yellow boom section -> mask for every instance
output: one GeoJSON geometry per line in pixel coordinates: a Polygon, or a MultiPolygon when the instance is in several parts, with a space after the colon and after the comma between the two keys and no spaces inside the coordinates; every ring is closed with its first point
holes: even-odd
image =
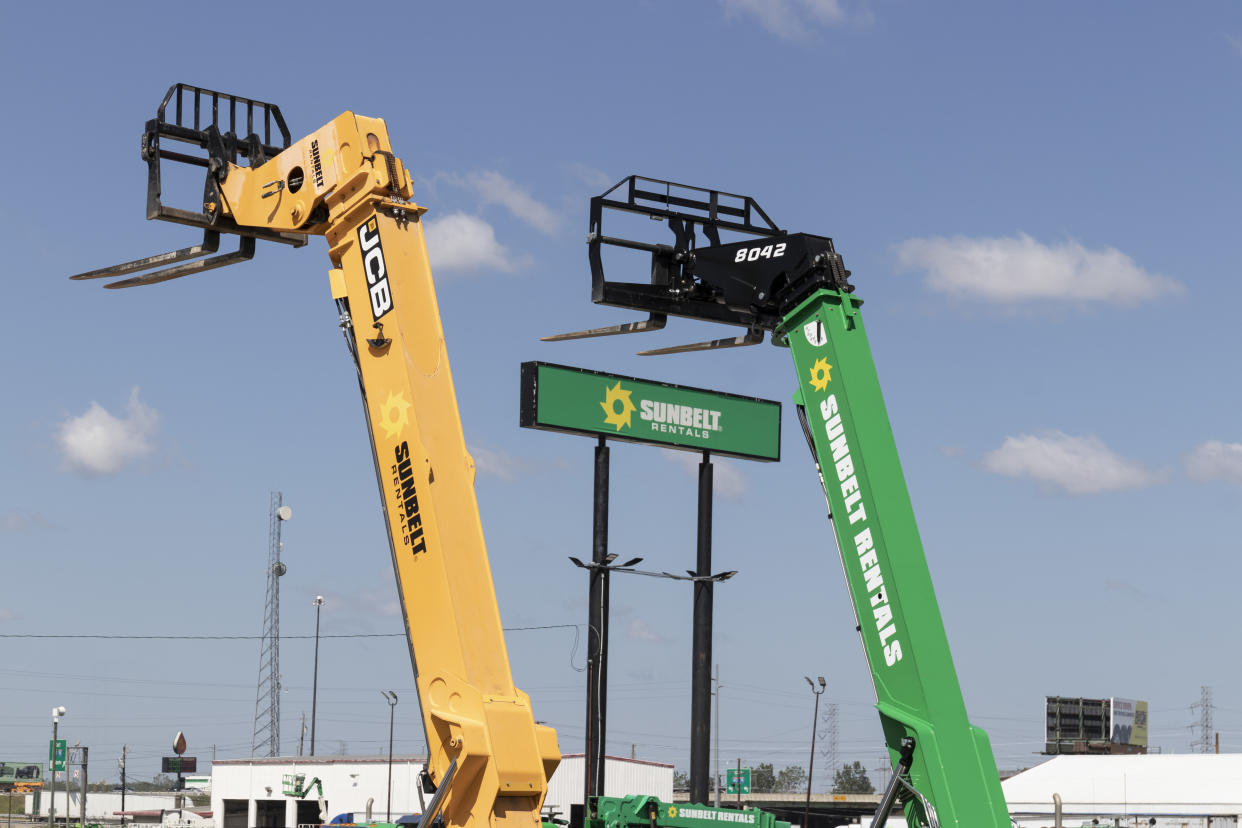
{"type": "Polygon", "coordinates": [[[258,168],[232,167],[220,188],[225,211],[241,225],[325,235],[330,243],[330,282],[357,365],[430,752],[430,776],[445,789],[437,803],[447,825],[536,828],[549,777],[561,759],[553,729],[535,724],[528,696],[514,687],[474,492],[475,467],[465,445],[420,218],[424,209],[413,203],[409,175],[391,150],[384,121],[345,113],[258,168]]]}

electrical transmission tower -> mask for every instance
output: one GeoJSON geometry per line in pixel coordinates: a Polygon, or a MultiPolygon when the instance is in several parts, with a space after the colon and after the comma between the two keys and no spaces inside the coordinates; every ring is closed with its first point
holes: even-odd
{"type": "Polygon", "coordinates": [[[824,747],[820,753],[826,761],[828,768],[829,790],[831,790],[831,781],[835,779],[835,775],[838,768],[839,728],[839,705],[835,703],[829,703],[821,716],[823,727],[821,732],[824,747]]]}
{"type": "Polygon", "coordinates": [[[1212,753],[1214,749],[1214,737],[1212,688],[1208,686],[1201,686],[1201,695],[1199,703],[1190,705],[1192,712],[1197,708],[1199,712],[1199,722],[1197,726],[1199,731],[1199,738],[1192,742],[1192,748],[1195,752],[1204,753],[1212,753]]]}
{"type": "Polygon", "coordinates": [[[279,666],[279,579],[288,570],[281,560],[281,524],[291,517],[291,509],[282,505],[282,492],[272,492],[270,498],[269,548],[267,561],[266,598],[263,629],[260,646],[260,657],[251,756],[280,756],[280,703],[281,681],[279,666]]]}

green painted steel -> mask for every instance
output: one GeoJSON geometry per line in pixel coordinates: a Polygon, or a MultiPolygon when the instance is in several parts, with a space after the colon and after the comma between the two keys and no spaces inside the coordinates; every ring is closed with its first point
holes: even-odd
{"type": "Polygon", "coordinates": [[[694,804],[677,804],[664,802],[653,796],[632,795],[624,797],[594,797],[596,817],[587,821],[588,828],[714,828],[718,826],[744,826],[748,828],[790,828],[790,823],[776,819],[773,815],[756,808],[716,808],[694,804]]]}
{"type": "Polygon", "coordinates": [[[777,461],[780,455],[780,407],[778,402],[544,363],[530,362],[522,364],[521,426],[647,443],[756,460],[777,461]]]}
{"type": "Polygon", "coordinates": [[[803,405],[877,698],[877,707],[892,761],[897,764],[903,737],[916,740],[909,780],[929,803],[931,815],[917,798],[906,803],[906,816],[914,824],[928,824],[931,816],[943,827],[1010,826],[1010,820],[986,733],[969,723],[859,308],[861,301],[852,295],[822,288],[785,315],[780,334],[787,337],[800,382],[795,402],[803,405]]]}

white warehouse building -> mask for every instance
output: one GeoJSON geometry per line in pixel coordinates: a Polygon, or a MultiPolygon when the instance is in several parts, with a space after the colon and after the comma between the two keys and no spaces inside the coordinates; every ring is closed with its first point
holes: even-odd
{"type": "MultiPolygon", "coordinates": [[[[305,756],[216,760],[212,765],[211,808],[215,828],[287,828],[319,822],[318,790],[312,787],[303,799],[284,795],[285,775],[303,775],[306,785],[316,778],[320,783],[329,821],[342,814],[352,814],[355,821],[364,822],[369,812],[373,820],[386,821],[389,814],[387,786],[388,756],[305,756]]],[[[671,801],[673,784],[673,765],[614,757],[608,757],[605,772],[606,795],[649,794],[671,801]]],[[[391,819],[422,812],[417,779],[424,766],[424,757],[394,756],[392,762],[391,819]]],[[[550,782],[545,807],[567,816],[572,805],[583,803],[583,754],[565,756],[550,782]]]]}
{"type": "Polygon", "coordinates": [[[1242,813],[1242,754],[1149,754],[1143,755],[1058,756],[1003,781],[1002,786],[1009,810],[1021,828],[1040,828],[1054,825],[1054,795],[1059,798],[1065,826],[1093,825],[1136,828],[1235,828],[1242,813]]]}

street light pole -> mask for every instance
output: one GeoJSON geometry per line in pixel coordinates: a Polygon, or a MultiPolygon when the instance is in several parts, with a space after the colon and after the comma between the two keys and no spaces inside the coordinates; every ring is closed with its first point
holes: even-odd
{"type": "Polygon", "coordinates": [[[391,787],[393,752],[393,730],[395,714],[395,707],[398,701],[397,693],[391,691],[380,691],[390,705],[390,731],[389,740],[388,763],[387,804],[387,814],[386,821],[391,823],[391,787]]]}
{"type": "Polygon", "coordinates": [[[319,645],[320,611],[325,599],[322,595],[317,595],[313,602],[316,612],[313,681],[311,728],[310,755],[315,756],[315,737],[317,694],[318,655],[319,645]]]}
{"type": "Polygon", "coordinates": [[[818,709],[820,696],[826,689],[826,682],[823,676],[818,676],[818,687],[809,677],[803,676],[815,695],[815,705],[812,732],[811,751],[808,772],[807,791],[804,812],[803,828],[809,828],[809,813],[816,737],[818,724],[818,709]]]}
{"type": "MultiPolygon", "coordinates": [[[[62,706],[52,707],[53,731],[53,736],[50,753],[51,777],[51,787],[49,801],[49,815],[48,822],[49,828],[54,828],[55,820],[55,794],[56,764],[56,750],[58,739],[58,728],[59,718],[66,714],[66,708],[62,706]]],[[[66,778],[66,789],[69,783],[66,778]]]]}

